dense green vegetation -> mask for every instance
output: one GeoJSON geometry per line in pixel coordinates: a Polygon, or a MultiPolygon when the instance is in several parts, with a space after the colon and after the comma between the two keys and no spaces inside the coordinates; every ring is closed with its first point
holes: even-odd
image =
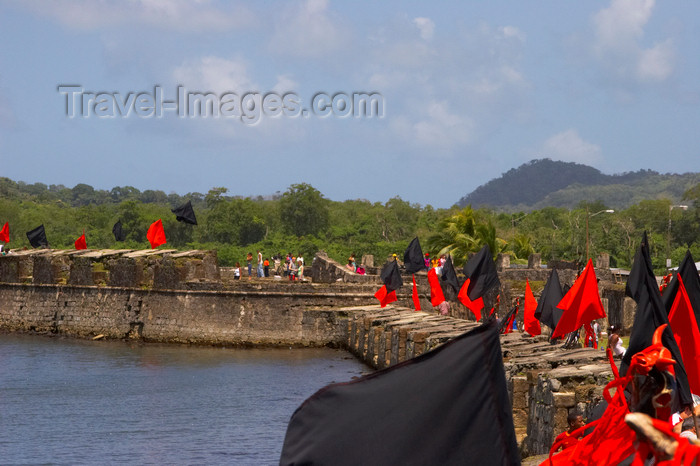
{"type": "Polygon", "coordinates": [[[685,211],[667,199],[644,200],[612,213],[601,212],[610,207],[599,201],[581,202],[574,208],[546,207],[538,210],[507,213],[486,209],[459,208],[439,209],[409,203],[397,197],[384,203],[362,200],[330,201],[308,184],[292,185],[286,192],[268,197],[245,198],[229,195],[226,188],[213,188],[206,194],[190,193],[183,196],[148,190],[142,192],[132,187],[116,187],[109,191],[97,190],[82,183],[70,189],[62,185],[27,184],[0,177],[0,226],[9,221],[12,248],[30,247],[24,232],[44,223],[51,248],[71,248],[84,229],[89,248],[147,248],[146,231],[153,221],[162,218],[168,242],[166,248],[191,249],[217,249],[222,266],[245,261],[246,253],[260,249],[267,255],[301,252],[307,257],[322,249],[342,263],[351,255],[374,254],[378,262],[392,253],[402,253],[412,238],[418,235],[425,251],[434,254],[451,251],[458,266],[472,252],[488,243],[494,253],[509,252],[517,263],[525,261],[531,252],[540,252],[544,262],[552,260],[584,261],[586,254],[586,221],[588,217],[589,256],[593,257],[602,252],[610,253],[612,267],[629,267],[644,230],[649,232],[654,265],[658,273],[663,273],[668,251],[676,266],[688,247],[696,258],[700,258],[700,183],[685,193],[685,211]],[[198,221],[198,226],[177,222],[170,210],[191,199],[198,221]],[[127,241],[116,243],[111,228],[118,219],[122,222],[127,241]]]}
{"type": "Polygon", "coordinates": [[[500,211],[534,210],[552,207],[577,208],[581,199],[597,199],[613,209],[627,208],[646,199],[669,199],[674,203],[678,203],[686,191],[700,183],[700,173],[670,174],[662,174],[649,170],[644,170],[614,175],[607,175],[592,167],[571,162],[553,161],[549,159],[540,159],[531,161],[511,170],[479,187],[458,201],[458,206],[490,207],[500,211]]]}

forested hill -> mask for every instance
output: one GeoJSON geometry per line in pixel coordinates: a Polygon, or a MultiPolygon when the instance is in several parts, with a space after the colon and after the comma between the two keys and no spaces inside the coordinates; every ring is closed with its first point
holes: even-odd
{"type": "Polygon", "coordinates": [[[549,206],[571,208],[578,206],[581,201],[600,201],[610,208],[625,208],[646,199],[669,199],[673,202],[680,202],[685,192],[700,183],[700,173],[670,174],[663,174],[650,170],[643,170],[613,175],[607,175],[592,167],[572,162],[564,162],[547,159],[540,159],[531,161],[511,170],[479,187],[459,200],[457,204],[460,208],[470,204],[475,208],[486,206],[505,211],[517,211],[539,209],[549,206]]]}

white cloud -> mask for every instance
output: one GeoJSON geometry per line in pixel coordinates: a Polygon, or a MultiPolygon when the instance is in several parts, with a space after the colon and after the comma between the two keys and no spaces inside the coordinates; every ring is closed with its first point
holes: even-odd
{"type": "Polygon", "coordinates": [[[663,81],[669,77],[673,72],[675,57],[675,52],[671,41],[668,40],[642,52],[637,63],[637,76],[644,81],[663,81]]]}
{"type": "Polygon", "coordinates": [[[275,31],[270,40],[269,47],[273,53],[297,57],[321,57],[341,48],[346,43],[348,31],[339,18],[328,11],[328,0],[308,0],[299,4],[295,3],[283,14],[278,15],[279,20],[275,25],[275,31]]]}
{"type": "Polygon", "coordinates": [[[499,28],[499,32],[503,35],[504,38],[515,38],[521,41],[525,41],[526,37],[524,33],[520,31],[517,27],[511,26],[504,26],[499,28]]]}
{"type": "Polygon", "coordinates": [[[421,37],[425,40],[432,40],[434,32],[435,24],[431,19],[424,17],[418,17],[414,18],[413,22],[419,30],[421,37]]]}
{"type": "Polygon", "coordinates": [[[245,6],[228,4],[223,8],[209,0],[130,0],[118,2],[87,0],[70,0],[46,2],[37,0],[28,0],[15,4],[21,7],[29,9],[39,15],[53,18],[64,26],[70,29],[89,31],[126,25],[143,24],[151,25],[158,28],[180,32],[187,31],[204,32],[225,30],[243,27],[252,23],[254,19],[252,12],[245,6]]]}
{"type": "Polygon", "coordinates": [[[198,86],[200,91],[222,92],[229,91],[242,93],[256,91],[260,91],[249,76],[246,63],[241,60],[231,60],[213,56],[206,56],[194,61],[187,61],[173,70],[173,78],[177,84],[181,84],[191,89],[198,86]]]}
{"type": "Polygon", "coordinates": [[[440,152],[428,152],[429,156],[442,155],[472,142],[474,135],[475,122],[465,116],[450,112],[446,101],[432,101],[427,106],[424,114],[416,121],[412,122],[404,117],[395,118],[392,128],[397,136],[404,141],[408,141],[410,145],[417,144],[424,148],[436,149],[440,152]]]}
{"type": "Polygon", "coordinates": [[[541,156],[563,161],[584,163],[585,164],[592,164],[601,161],[601,148],[597,145],[583,140],[575,129],[569,129],[552,136],[545,141],[540,152],[541,156]]]}
{"type": "Polygon", "coordinates": [[[299,84],[295,81],[288,75],[278,75],[276,84],[271,89],[279,94],[283,94],[289,92],[296,92],[299,88],[299,84]]]}
{"type": "Polygon", "coordinates": [[[666,80],[673,72],[675,61],[675,51],[672,41],[668,39],[651,47],[646,48],[643,44],[645,28],[651,19],[655,0],[611,0],[610,6],[599,11],[593,18],[595,33],[592,47],[594,56],[606,72],[618,80],[632,80],[640,82],[660,82],[666,80]]]}

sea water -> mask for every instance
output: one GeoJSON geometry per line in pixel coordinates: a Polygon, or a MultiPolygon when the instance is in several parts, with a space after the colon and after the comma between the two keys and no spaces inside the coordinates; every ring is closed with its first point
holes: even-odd
{"type": "Polygon", "coordinates": [[[106,341],[87,341],[27,335],[1,334],[0,339],[0,464],[208,464],[255,465],[277,464],[290,416],[305,399],[329,383],[348,381],[370,370],[346,352],[326,348],[312,349],[250,349],[199,347],[106,341]]]}

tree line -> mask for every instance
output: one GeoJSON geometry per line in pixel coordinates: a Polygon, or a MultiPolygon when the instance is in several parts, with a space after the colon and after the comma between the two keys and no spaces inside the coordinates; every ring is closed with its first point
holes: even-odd
{"type": "Polygon", "coordinates": [[[309,184],[293,184],[285,192],[263,197],[231,196],[226,188],[214,187],[206,193],[166,194],[161,191],[141,191],[132,187],[116,187],[109,191],[96,189],[82,183],[70,189],[61,185],[27,184],[0,177],[0,224],[10,223],[12,248],[30,247],[25,232],[43,223],[52,248],[72,248],[75,240],[85,230],[88,248],[147,248],[146,232],[153,221],[162,219],[167,238],[167,249],[217,249],[221,265],[229,266],[244,261],[247,253],[261,249],[266,256],[291,252],[311,257],[317,250],[323,250],[343,264],[352,253],[359,259],[364,254],[374,254],[376,264],[393,253],[401,255],[411,240],[418,235],[425,252],[436,255],[450,252],[458,265],[470,254],[488,243],[493,253],[510,253],[514,263],[526,263],[529,253],[540,253],[543,261],[564,260],[585,263],[587,242],[590,257],[608,252],[613,267],[629,268],[644,230],[649,234],[653,264],[658,274],[664,273],[667,256],[677,265],[687,249],[700,259],[700,184],[684,193],[684,205],[673,205],[669,199],[643,200],[627,208],[613,212],[600,201],[583,201],[574,209],[550,207],[537,210],[507,213],[484,208],[474,209],[470,206],[441,209],[410,203],[397,196],[383,203],[364,200],[331,201],[309,184]],[[178,222],[170,210],[191,200],[198,222],[196,226],[178,222]],[[117,243],[111,227],[120,220],[127,239],[117,243]]]}

